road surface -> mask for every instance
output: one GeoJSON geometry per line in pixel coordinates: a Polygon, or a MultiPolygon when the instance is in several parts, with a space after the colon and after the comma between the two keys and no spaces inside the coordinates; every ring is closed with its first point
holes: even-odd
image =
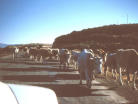
{"type": "Polygon", "coordinates": [[[49,88],[55,91],[56,95],[57,95],[59,104],[135,104],[136,102],[135,100],[135,103],[129,103],[131,102],[119,93],[117,92],[117,88],[116,84],[115,84],[104,82],[104,80],[97,78],[96,80],[92,81],[93,84],[91,89],[88,89],[85,85],[85,83],[87,82],[83,81],[83,85],[79,85],[79,75],[77,71],[71,68],[68,69],[70,70],[60,70],[58,61],[49,60],[46,64],[34,63],[36,62],[23,58],[18,58],[14,63],[11,59],[11,56],[5,56],[7,57],[2,57],[0,60],[0,77],[3,82],[8,83],[25,84],[29,85],[38,86],[49,88]]]}

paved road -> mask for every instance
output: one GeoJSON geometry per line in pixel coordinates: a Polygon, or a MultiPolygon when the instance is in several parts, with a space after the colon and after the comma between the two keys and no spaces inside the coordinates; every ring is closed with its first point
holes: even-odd
{"type": "Polygon", "coordinates": [[[62,70],[58,69],[58,62],[56,61],[48,61],[46,65],[41,64],[37,63],[37,64],[31,61],[26,61],[26,62],[20,59],[15,62],[11,62],[13,61],[11,60],[0,61],[0,76],[2,76],[2,80],[5,82],[9,83],[26,84],[32,85],[36,86],[47,87],[54,90],[56,93],[58,98],[59,104],[125,104],[129,102],[125,99],[125,98],[121,96],[114,90],[114,86],[110,85],[103,84],[103,83],[97,80],[92,81],[93,85],[91,89],[88,89],[85,85],[86,82],[84,80],[83,84],[84,83],[83,85],[79,85],[79,76],[78,72],[70,68],[69,70],[62,70]]]}

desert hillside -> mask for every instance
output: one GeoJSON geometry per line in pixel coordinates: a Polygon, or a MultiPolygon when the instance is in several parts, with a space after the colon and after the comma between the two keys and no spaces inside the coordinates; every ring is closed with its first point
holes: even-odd
{"type": "Polygon", "coordinates": [[[61,36],[56,38],[53,44],[53,47],[59,48],[63,47],[68,48],[78,48],[84,46],[89,46],[91,48],[101,48],[109,51],[121,48],[136,48],[134,49],[138,50],[138,45],[137,47],[138,39],[138,24],[123,24],[119,25],[112,25],[99,27],[93,28],[85,29],[81,31],[73,31],[72,33],[64,35],[61,36]]]}

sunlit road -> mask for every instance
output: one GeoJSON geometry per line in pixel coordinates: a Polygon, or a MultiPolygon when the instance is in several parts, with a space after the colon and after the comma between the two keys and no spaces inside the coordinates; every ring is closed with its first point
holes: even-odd
{"type": "Polygon", "coordinates": [[[99,79],[92,81],[93,85],[91,89],[88,89],[85,85],[86,82],[84,80],[83,84],[84,83],[83,85],[79,85],[79,73],[71,68],[68,70],[60,70],[58,67],[58,62],[56,61],[48,61],[45,65],[37,63],[35,63],[31,61],[27,61],[19,60],[15,62],[12,62],[8,60],[4,61],[1,61],[0,64],[0,68],[1,80],[8,83],[27,84],[37,86],[46,87],[54,90],[58,98],[59,104],[127,104],[128,101],[123,97],[121,96],[113,89],[116,87],[110,84],[106,84],[99,81],[97,80],[99,79]]]}

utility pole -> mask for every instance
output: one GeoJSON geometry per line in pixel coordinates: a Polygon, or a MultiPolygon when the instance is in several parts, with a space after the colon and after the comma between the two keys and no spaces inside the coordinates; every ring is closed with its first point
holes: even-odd
{"type": "Polygon", "coordinates": [[[119,20],[117,20],[117,25],[119,25],[119,20]]]}
{"type": "Polygon", "coordinates": [[[128,13],[127,15],[127,25],[128,23],[128,13]]]}

